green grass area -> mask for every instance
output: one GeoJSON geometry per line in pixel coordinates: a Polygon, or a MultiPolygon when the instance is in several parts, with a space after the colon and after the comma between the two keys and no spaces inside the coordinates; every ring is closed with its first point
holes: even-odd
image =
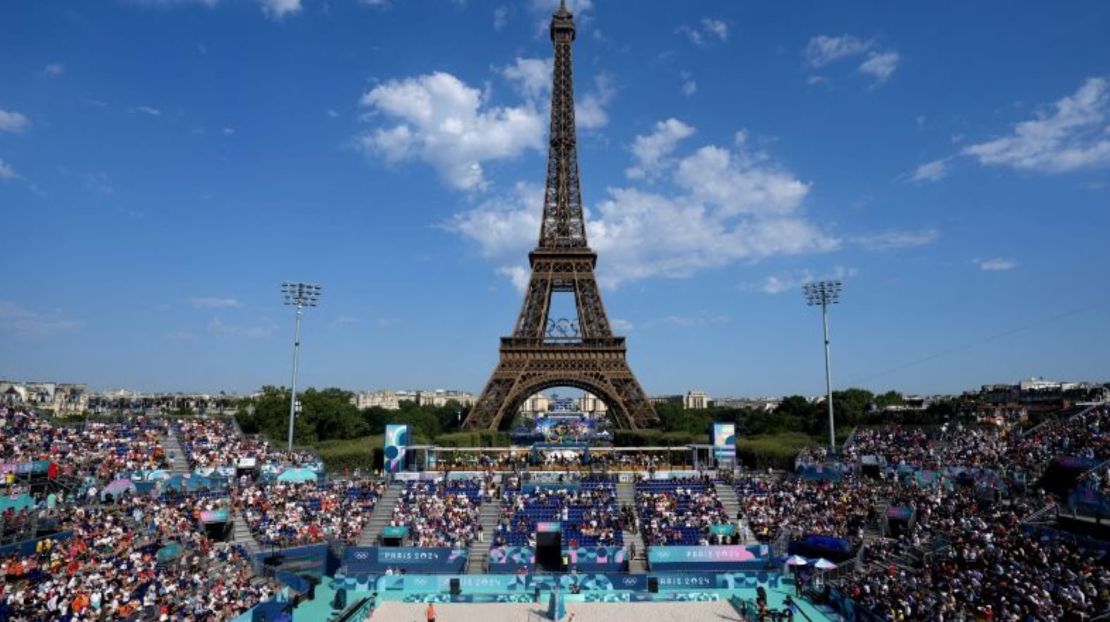
{"type": "Polygon", "coordinates": [[[358,469],[365,471],[380,468],[384,439],[383,435],[372,435],[353,439],[333,440],[320,441],[313,446],[323,462],[328,473],[334,475],[339,475],[358,469]]]}

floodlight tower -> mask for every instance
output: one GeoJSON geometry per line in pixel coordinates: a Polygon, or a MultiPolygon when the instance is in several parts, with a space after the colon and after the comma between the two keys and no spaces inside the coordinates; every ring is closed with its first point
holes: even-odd
{"type": "Polygon", "coordinates": [[[812,306],[820,305],[822,309],[826,384],[826,399],[828,414],[830,451],[836,454],[834,414],[831,385],[830,354],[830,345],[828,333],[828,305],[838,304],[843,282],[835,280],[808,283],[804,285],[804,293],[807,305],[812,306]]]}
{"type": "Polygon", "coordinates": [[[285,306],[296,306],[296,314],[295,335],[293,349],[293,362],[291,396],[288,435],[288,450],[292,452],[294,435],[294,425],[296,413],[299,409],[299,404],[296,391],[299,355],[301,318],[303,307],[317,307],[321,291],[320,285],[300,282],[284,282],[281,286],[285,306]]]}

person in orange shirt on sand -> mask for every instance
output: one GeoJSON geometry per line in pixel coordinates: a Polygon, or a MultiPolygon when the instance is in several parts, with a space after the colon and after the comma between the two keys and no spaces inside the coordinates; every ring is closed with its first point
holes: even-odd
{"type": "Polygon", "coordinates": [[[426,618],[427,622],[436,622],[436,610],[433,603],[429,603],[429,604],[426,610],[426,618]]]}

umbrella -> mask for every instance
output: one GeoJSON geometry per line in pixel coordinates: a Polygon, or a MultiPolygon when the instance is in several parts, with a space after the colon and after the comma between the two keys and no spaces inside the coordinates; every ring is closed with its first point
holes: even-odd
{"type": "Polygon", "coordinates": [[[788,566],[804,566],[808,564],[808,561],[804,558],[797,555],[793,555],[785,561],[788,566]]]}
{"type": "Polygon", "coordinates": [[[300,483],[312,481],[317,481],[318,477],[316,472],[310,469],[304,468],[292,468],[286,470],[277,477],[277,482],[300,483]]]}
{"type": "Polygon", "coordinates": [[[118,496],[125,491],[135,492],[136,488],[135,484],[129,479],[124,478],[115,480],[110,483],[102,490],[101,495],[103,499],[106,495],[111,495],[114,497],[118,496]]]}
{"type": "Polygon", "coordinates": [[[147,481],[156,481],[168,479],[170,478],[170,474],[168,471],[159,469],[150,471],[146,474],[147,481]]]}
{"type": "Polygon", "coordinates": [[[834,563],[824,558],[820,558],[814,565],[815,568],[819,570],[832,570],[837,568],[837,564],[834,563]]]}
{"type": "Polygon", "coordinates": [[[179,557],[182,551],[181,545],[176,542],[169,542],[158,550],[156,556],[158,562],[162,563],[170,561],[179,557]]]}

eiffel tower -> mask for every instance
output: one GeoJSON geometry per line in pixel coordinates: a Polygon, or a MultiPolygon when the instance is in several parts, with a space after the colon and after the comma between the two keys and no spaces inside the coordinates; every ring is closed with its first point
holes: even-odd
{"type": "Polygon", "coordinates": [[[507,429],[521,404],[533,394],[555,386],[568,386],[588,391],[602,400],[618,429],[635,429],[653,426],[659,419],[628,365],[624,338],[612,334],[594,273],[597,255],[587,244],[578,170],[571,50],[575,35],[573,16],[562,1],[549,26],[554,49],[554,63],[549,145],[542,223],[537,247],[529,255],[532,274],[513,334],[501,340],[500,361],[462,427],[469,429],[507,429]],[[552,295],[558,293],[573,293],[577,319],[550,317],[552,295]]]}

